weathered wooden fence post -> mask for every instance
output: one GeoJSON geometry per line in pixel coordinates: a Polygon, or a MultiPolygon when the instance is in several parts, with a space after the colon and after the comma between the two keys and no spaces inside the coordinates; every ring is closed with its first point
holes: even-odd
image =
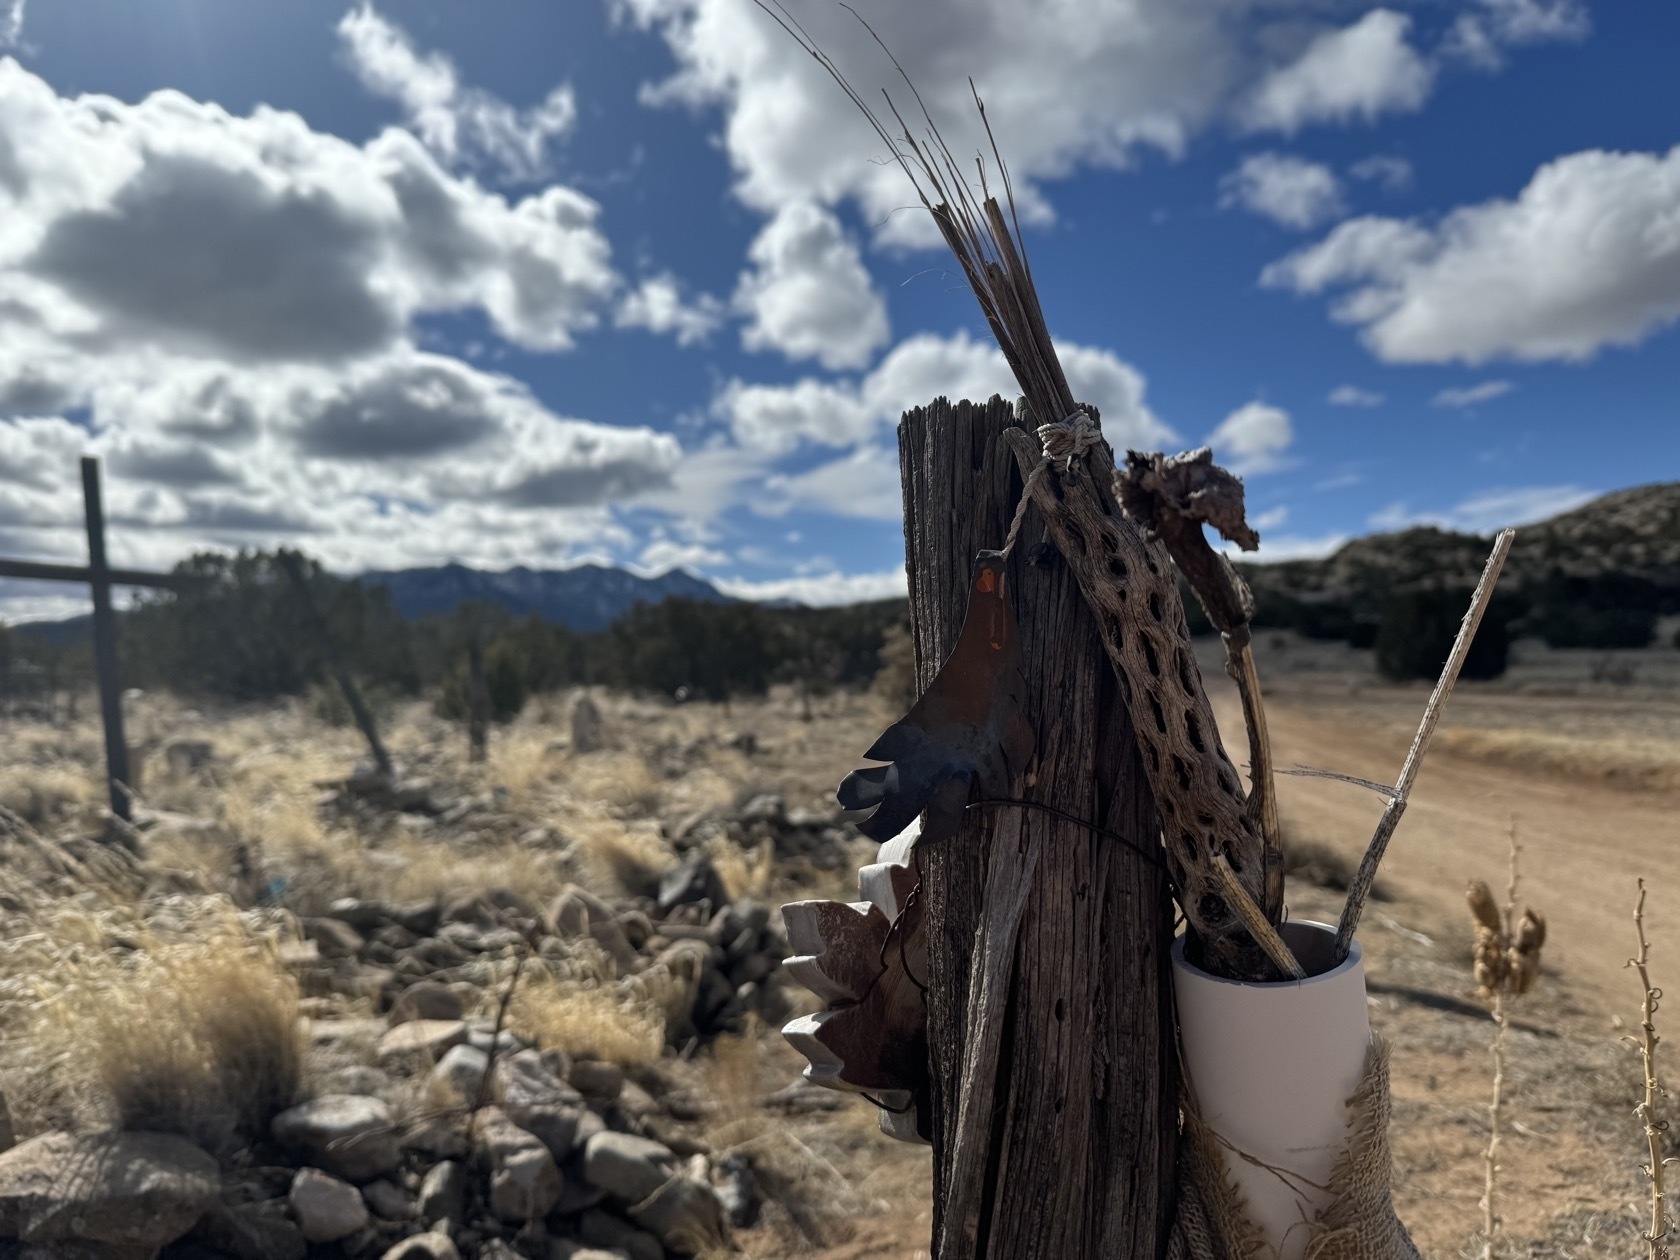
{"type": "Polygon", "coordinates": [[[326,621],[315,601],[299,555],[281,548],[277,556],[329,668],[373,756],[378,772],[388,780],[395,778],[393,764],[379,734],[376,721],[366,706],[345,665],[326,621]]]}
{"type": "MultiPolygon", "coordinates": [[[[1022,811],[1021,828],[1041,830],[1044,843],[1019,932],[999,1055],[978,1236],[941,1226],[953,1169],[957,1084],[976,1036],[967,1007],[989,840],[1000,808],[972,808],[957,839],[919,854],[927,908],[929,1047],[933,1080],[934,1260],[1132,1260],[1162,1253],[1171,1219],[1177,1122],[1177,1088],[1167,954],[1173,926],[1163,869],[1113,837],[1039,811],[1022,811]]],[[[1079,587],[1054,550],[1036,546],[1043,534],[1032,509],[1006,577],[1020,626],[1029,719],[1037,735],[1036,774],[1023,795],[1153,850],[1159,844],[1155,808],[1115,675],[1079,587]]],[[[905,414],[899,428],[909,594],[919,682],[925,689],[959,636],[975,553],[1002,545],[1023,485],[1001,433],[1016,422],[1012,406],[995,397],[984,405],[943,400],[905,414]]]]}
{"type": "Polygon", "coordinates": [[[470,762],[483,763],[487,755],[487,738],[490,719],[490,700],[484,665],[484,650],[480,629],[475,625],[467,646],[468,664],[467,693],[470,762]]]}
{"type": "Polygon", "coordinates": [[[105,550],[103,510],[98,459],[84,456],[80,462],[84,494],[86,529],[89,552],[88,576],[94,606],[93,621],[94,651],[106,750],[108,792],[111,812],[124,821],[131,819],[131,777],[123,716],[114,612],[111,595],[111,577],[105,550]]]}

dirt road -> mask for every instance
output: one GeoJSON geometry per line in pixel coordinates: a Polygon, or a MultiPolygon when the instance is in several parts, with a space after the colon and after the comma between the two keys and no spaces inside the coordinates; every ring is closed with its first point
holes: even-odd
{"type": "MultiPolygon", "coordinates": [[[[1638,1251],[1643,1202],[1642,1143],[1631,1111],[1638,1089],[1637,1058],[1620,1037],[1637,1019],[1639,991],[1624,963],[1633,949],[1632,908],[1641,875],[1651,890],[1646,914],[1656,982],[1680,993],[1680,795],[1616,788],[1601,781],[1467,759],[1442,747],[1430,755],[1382,869],[1384,900],[1372,902],[1362,931],[1375,1027],[1393,1052],[1395,1202],[1425,1256],[1448,1258],[1479,1253],[1492,1027],[1470,975],[1465,883],[1477,877],[1504,891],[1510,818],[1516,814],[1522,848],[1522,901],[1544,910],[1551,928],[1538,990],[1516,1005],[1508,1048],[1506,1120],[1499,1205],[1505,1233],[1524,1256],[1622,1257],[1638,1251]]],[[[1276,761],[1393,782],[1422,710],[1426,691],[1362,688],[1305,694],[1285,682],[1268,702],[1276,761]]],[[[1384,804],[1381,796],[1327,780],[1284,777],[1279,784],[1286,833],[1330,846],[1352,865],[1362,852],[1384,804]]],[[[907,1181],[855,1224],[846,1244],[813,1253],[827,1260],[918,1260],[927,1254],[926,1166],[877,1150],[907,1181]]],[[[1615,724],[1613,709],[1507,695],[1477,695],[1473,689],[1457,698],[1449,719],[1574,733],[1589,715],[1594,728],[1615,724]]],[[[1328,889],[1292,885],[1289,901],[1296,916],[1334,921],[1342,896],[1328,889]]],[[[1239,733],[1231,752],[1243,761],[1236,696],[1208,670],[1222,731],[1239,733]]],[[[1648,726],[1653,715],[1642,711],[1628,728],[1648,726]]]]}

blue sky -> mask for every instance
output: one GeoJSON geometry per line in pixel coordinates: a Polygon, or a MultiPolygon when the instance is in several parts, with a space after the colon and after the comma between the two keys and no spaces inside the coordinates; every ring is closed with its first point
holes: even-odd
{"type": "MultiPolygon", "coordinates": [[[[832,83],[748,0],[606,0],[249,5],[215,0],[0,0],[0,555],[70,559],[81,555],[76,456],[103,456],[116,557],[162,566],[197,548],[298,544],[344,571],[458,560],[490,567],[608,561],[655,572],[679,563],[737,592],[833,602],[903,589],[894,423],[900,410],[935,396],[1013,391],[974,306],[882,146],[832,83]]],[[[1680,9],[1561,0],[1348,4],[1333,0],[922,0],[917,4],[859,3],[917,81],[959,153],[978,147],[966,78],[977,81],[1021,191],[1035,276],[1076,393],[1101,407],[1114,444],[1177,450],[1205,442],[1245,476],[1265,558],[1324,553],[1349,536],[1426,520],[1479,531],[1538,518],[1623,485],[1680,478],[1680,129],[1680,9]]],[[[866,93],[893,81],[878,49],[832,0],[788,2],[866,93]]],[[[0,618],[60,613],[79,602],[69,590],[0,582],[0,618]]]]}

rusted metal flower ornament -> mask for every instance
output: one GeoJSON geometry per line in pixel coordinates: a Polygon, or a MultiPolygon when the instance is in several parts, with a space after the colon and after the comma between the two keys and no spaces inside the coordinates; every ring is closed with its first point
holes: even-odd
{"type": "Polygon", "coordinates": [[[905,1140],[929,1140],[929,1084],[923,985],[927,967],[922,906],[914,860],[915,845],[953,837],[977,784],[987,796],[1005,796],[1031,757],[1035,739],[1024,714],[1019,631],[1005,588],[1005,557],[988,551],[977,559],[963,629],[941,671],[905,717],[888,728],[864,755],[889,764],[857,770],[841,783],[836,799],[848,810],[873,809],[859,830],[882,844],[877,862],[859,870],[860,902],[803,901],[782,907],[794,956],[786,962],[787,971],[824,1001],[826,1010],[788,1023],[783,1035],[810,1061],[804,1075],[814,1083],[868,1095],[882,1107],[882,1131],[905,1140]],[[920,814],[921,834],[905,831],[920,814]]]}

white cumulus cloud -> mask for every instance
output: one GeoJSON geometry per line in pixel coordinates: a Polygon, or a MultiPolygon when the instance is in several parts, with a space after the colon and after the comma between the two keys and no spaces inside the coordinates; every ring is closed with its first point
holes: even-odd
{"type": "Polygon", "coordinates": [[[1404,157],[1378,154],[1358,161],[1349,168],[1349,173],[1354,179],[1374,183],[1388,191],[1397,191],[1408,187],[1412,182],[1414,175],[1412,164],[1404,157]]]}
{"type": "Polygon", "coordinates": [[[748,350],[776,350],[794,360],[813,359],[831,370],[862,367],[891,336],[885,304],[876,292],[856,246],[832,213],[810,202],[799,201],[783,206],[766,225],[748,250],[752,267],[741,275],[734,307],[748,319],[742,333],[742,343],[748,350]]]}
{"type": "Polygon", "coordinates": [[[1346,407],[1374,407],[1382,404],[1385,400],[1382,394],[1352,385],[1341,385],[1332,390],[1326,399],[1331,405],[1346,407]]]}
{"type": "Polygon", "coordinates": [[[1323,240],[1265,268],[1261,283],[1307,293],[1342,291],[1331,312],[1339,321],[1359,326],[1368,348],[1385,361],[1479,364],[1500,357],[1524,360],[1585,360],[1605,346],[1633,345],[1680,317],[1680,146],[1664,154],[1585,151],[1558,158],[1539,169],[1515,200],[1495,200],[1454,210],[1437,223],[1369,216],[1343,222],[1323,240]]]}
{"type": "Polygon", "coordinates": [[[1270,472],[1282,466],[1284,454],[1293,442],[1294,433],[1289,415],[1283,409],[1254,400],[1231,412],[1206,439],[1206,444],[1212,447],[1216,461],[1240,475],[1270,472]]]}
{"type": "Polygon", "coordinates": [[[1433,68],[1407,41],[1412,18],[1389,9],[1376,8],[1348,27],[1320,33],[1293,62],[1270,71],[1256,86],[1240,111],[1240,120],[1250,130],[1292,134],[1311,123],[1346,122],[1360,117],[1368,122],[1387,112],[1413,112],[1422,106],[1433,85],[1433,68]]]}
{"type": "Polygon", "coordinates": [[[1507,47],[1551,41],[1581,41],[1591,32],[1590,16],[1583,0],[1478,0],[1456,18],[1443,43],[1443,52],[1493,71],[1503,66],[1507,47]]]}
{"type": "Polygon", "coordinates": [[[790,600],[813,607],[845,605],[854,603],[905,597],[908,591],[906,572],[903,566],[881,572],[854,574],[828,573],[767,580],[732,578],[713,579],[713,584],[724,593],[745,599],[760,600],[790,600]]]}
{"type": "MultiPolygon", "coordinates": [[[[1007,154],[1023,208],[1041,218],[1049,213],[1040,186],[1083,165],[1111,168],[1126,165],[1140,148],[1180,154],[1191,135],[1214,119],[1249,73],[1247,7],[1167,0],[1055,0],[1025,16],[1015,0],[920,0],[914,4],[874,7],[867,15],[920,87],[954,154],[990,151],[968,90],[970,75],[985,96],[1001,150],[1007,154]]],[[[911,198],[901,170],[881,161],[887,150],[827,74],[750,0],[614,0],[623,20],[662,35],[678,63],[675,75],[643,91],[646,101],[723,108],[722,141],[736,175],[737,195],[767,213],[797,200],[831,204],[854,197],[885,238],[925,245],[939,240],[924,212],[898,212],[911,198]]],[[[909,95],[885,56],[855,18],[838,5],[799,5],[797,19],[846,72],[864,98],[878,105],[883,86],[905,105],[909,95]]]]}
{"type": "MultiPolygon", "coordinates": [[[[731,382],[719,393],[713,407],[743,447],[777,453],[790,451],[803,441],[844,448],[867,442],[884,427],[896,423],[904,410],[924,405],[939,396],[982,401],[997,393],[1012,400],[1019,392],[1000,350],[960,332],[948,337],[922,333],[897,344],[865,377],[849,380],[804,379],[787,386],[731,382]]],[[[1140,373],[1107,350],[1060,342],[1056,347],[1075,397],[1098,408],[1105,433],[1116,448],[1159,446],[1175,437],[1144,402],[1145,382],[1140,373]]]]}
{"type": "Polygon", "coordinates": [[[672,273],[666,272],[646,279],[622,297],[614,318],[615,326],[642,328],[654,333],[673,335],[680,346],[687,346],[705,341],[719,326],[724,316],[723,303],[709,294],[702,294],[692,302],[684,298],[680,281],[672,273]]]}
{"type": "Polygon", "coordinates": [[[1600,493],[1573,485],[1490,488],[1470,495],[1445,510],[1414,511],[1404,500],[1391,503],[1370,516],[1368,522],[1373,529],[1396,530],[1419,525],[1434,525],[1463,532],[1488,535],[1502,529],[1541,521],[1574,509],[1596,497],[1600,493]]]}
{"type": "Polygon", "coordinates": [[[1251,155],[1221,180],[1221,206],[1238,206],[1286,226],[1306,231],[1342,214],[1341,186],[1334,172],[1324,165],[1283,153],[1264,152],[1251,155]]]}
{"type": "Polygon", "coordinates": [[[113,554],[122,563],[166,566],[193,549],[300,544],[338,568],[397,567],[451,557],[488,566],[570,560],[583,552],[634,545],[617,507],[676,492],[684,452],[671,434],[561,414],[516,379],[416,348],[416,319],[433,312],[478,310],[499,336],[531,351],[564,351],[609,308],[620,287],[594,201],[558,184],[510,200],[450,171],[409,132],[393,128],[360,145],[314,130],[298,115],[260,107],[244,117],[167,90],[130,103],[101,96],[63,96],[10,58],[0,58],[0,552],[48,558],[81,554],[76,457],[89,452],[105,460],[113,554]]]}
{"type": "Polygon", "coordinates": [[[1515,387],[1511,381],[1502,379],[1485,381],[1474,385],[1461,387],[1449,387],[1438,392],[1432,399],[1432,405],[1439,407],[1456,408],[1466,408],[1501,397],[1511,392],[1515,387]]]}
{"type": "Polygon", "coordinates": [[[337,28],[348,62],[365,88],[400,105],[417,136],[445,162],[463,161],[491,167],[512,180],[534,182],[550,174],[549,144],[572,129],[577,113],[574,93],[567,84],[555,88],[538,104],[521,110],[483,90],[462,84],[453,62],[441,52],[422,53],[400,27],[381,16],[367,3],[345,14],[337,28]]]}

